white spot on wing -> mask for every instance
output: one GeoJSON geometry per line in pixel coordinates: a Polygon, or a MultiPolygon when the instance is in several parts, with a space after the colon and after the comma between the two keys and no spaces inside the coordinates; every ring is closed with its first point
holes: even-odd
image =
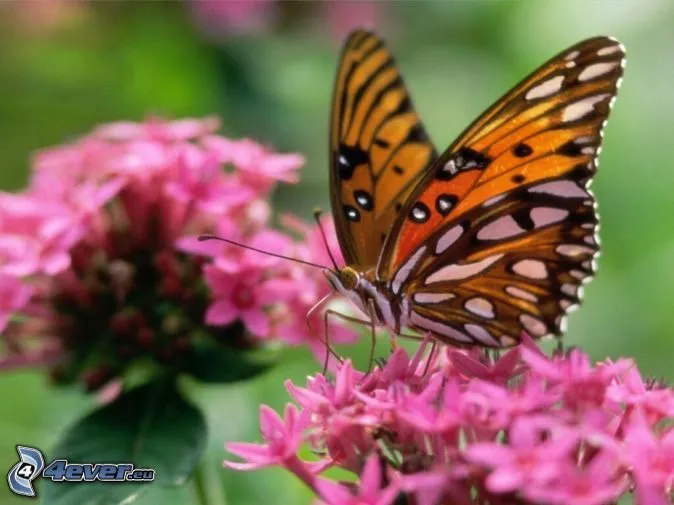
{"type": "Polygon", "coordinates": [[[564,59],[568,61],[569,60],[573,60],[578,57],[580,53],[578,50],[575,50],[566,55],[564,59]]]}
{"type": "Polygon", "coordinates": [[[442,171],[444,172],[448,172],[452,175],[456,174],[458,170],[454,159],[450,159],[444,166],[442,171]]]}
{"type": "Polygon", "coordinates": [[[470,323],[464,325],[464,329],[472,336],[481,343],[488,346],[496,347],[500,347],[501,345],[485,328],[479,325],[470,323]]]}
{"type": "Polygon", "coordinates": [[[599,56],[603,56],[612,54],[617,53],[621,51],[621,46],[619,45],[612,45],[614,46],[610,46],[604,47],[598,50],[596,54],[599,56]]]}
{"type": "Polygon", "coordinates": [[[421,292],[419,293],[415,293],[413,298],[415,302],[422,304],[426,304],[439,303],[455,298],[455,295],[451,293],[427,293],[421,292]]]}
{"type": "Polygon", "coordinates": [[[569,283],[565,283],[561,285],[560,290],[563,293],[571,297],[576,297],[578,292],[578,286],[569,283]]]}
{"type": "Polygon", "coordinates": [[[483,203],[483,207],[487,207],[492,205],[501,201],[509,194],[505,193],[490,198],[483,203]]]}
{"type": "Polygon", "coordinates": [[[520,314],[519,320],[522,325],[529,334],[534,337],[541,337],[545,335],[548,331],[546,325],[540,320],[528,314],[520,314]]]}
{"type": "Polygon", "coordinates": [[[567,122],[574,121],[582,118],[592,112],[595,104],[611,95],[604,93],[606,94],[592,95],[567,105],[562,112],[562,121],[567,122]]]}
{"type": "Polygon", "coordinates": [[[512,216],[507,215],[497,219],[480,229],[477,234],[477,238],[480,240],[497,240],[517,235],[526,231],[519,226],[512,216]]]}
{"type": "Polygon", "coordinates": [[[589,247],[581,245],[571,244],[563,244],[556,247],[556,252],[564,256],[570,257],[574,257],[579,256],[583,254],[591,254],[595,251],[589,247]]]}
{"type": "Polygon", "coordinates": [[[574,140],[574,143],[579,145],[591,143],[594,139],[594,137],[589,135],[585,135],[579,137],[574,140]]]}
{"type": "Polygon", "coordinates": [[[451,264],[441,268],[426,278],[425,284],[444,281],[463,279],[473,276],[485,270],[505,255],[501,253],[487,257],[480,261],[466,264],[451,264]]]}
{"type": "Polygon", "coordinates": [[[527,278],[540,280],[547,278],[548,273],[546,265],[543,261],[530,259],[523,259],[514,264],[512,268],[515,273],[527,278]]]}
{"type": "Polygon", "coordinates": [[[531,293],[515,286],[506,286],[505,292],[510,295],[517,298],[534,303],[538,302],[538,297],[531,293]]]}
{"type": "Polygon", "coordinates": [[[443,323],[422,316],[413,310],[410,317],[410,323],[420,329],[429,331],[438,335],[445,336],[460,342],[469,343],[473,340],[467,335],[443,323]]]}
{"type": "Polygon", "coordinates": [[[401,267],[397,272],[394,277],[392,284],[392,290],[394,294],[398,294],[399,291],[402,284],[408,277],[410,273],[419,261],[426,250],[426,246],[421,246],[401,267]]]}
{"type": "Polygon", "coordinates": [[[465,302],[464,306],[469,312],[487,319],[492,319],[495,317],[494,308],[493,304],[485,298],[479,297],[475,297],[470,299],[465,302]]]}
{"type": "Polygon", "coordinates": [[[538,228],[562,221],[570,214],[568,210],[551,207],[536,207],[531,210],[530,216],[536,228],[538,228]]]}
{"type": "Polygon", "coordinates": [[[593,64],[586,67],[581,71],[577,79],[582,82],[587,81],[608,73],[619,65],[619,62],[614,61],[612,62],[602,62],[593,64]]]}
{"type": "Polygon", "coordinates": [[[552,95],[560,90],[564,79],[564,75],[558,75],[547,80],[535,86],[528,91],[525,96],[525,99],[529,100],[546,97],[552,95]]]}
{"type": "Polygon", "coordinates": [[[443,253],[462,235],[463,231],[462,225],[457,225],[446,232],[438,239],[435,251],[438,255],[443,253]]]}
{"type": "Polygon", "coordinates": [[[507,336],[502,336],[500,337],[501,345],[504,347],[510,347],[515,345],[519,343],[518,342],[517,340],[511,337],[507,336]]]}
{"type": "Polygon", "coordinates": [[[562,180],[558,181],[554,181],[545,183],[531,187],[528,191],[532,193],[544,193],[566,198],[586,198],[590,195],[574,182],[569,180],[562,180]]]}

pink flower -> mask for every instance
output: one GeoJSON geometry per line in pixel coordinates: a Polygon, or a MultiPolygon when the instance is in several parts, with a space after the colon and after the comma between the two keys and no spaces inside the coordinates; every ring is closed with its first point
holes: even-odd
{"type": "Polygon", "coordinates": [[[180,368],[195,346],[207,344],[218,346],[228,338],[239,348],[260,346],[262,340],[280,338],[278,315],[302,310],[303,284],[294,281],[303,275],[296,266],[278,258],[220,242],[197,242],[198,235],[218,233],[241,244],[290,256],[306,247],[288,235],[266,228],[270,210],[267,200],[278,181],[294,180],[302,158],[294,154],[279,154],[250,140],[233,140],[214,134],[220,122],[213,118],[167,121],[155,119],[140,123],[121,122],[97,127],[93,132],[67,145],[42,150],[34,158],[30,185],[23,193],[0,193],[0,278],[8,276],[0,303],[0,322],[4,328],[13,312],[23,310],[21,321],[8,325],[0,365],[37,364],[39,356],[48,357],[52,377],[59,382],[81,381],[90,392],[118,380],[137,358],[180,368]],[[231,331],[228,327],[240,322],[246,331],[231,331]],[[54,350],[60,351],[60,359],[54,364],[54,350]],[[100,334],[91,334],[91,327],[100,328],[100,334]],[[28,293],[35,293],[26,307],[28,293]]]}
{"type": "Polygon", "coordinates": [[[228,461],[223,462],[225,466],[237,470],[249,470],[262,468],[270,466],[282,466],[294,473],[308,485],[313,488],[315,481],[314,473],[318,473],[327,467],[327,463],[308,463],[298,458],[296,454],[302,441],[303,431],[307,428],[308,413],[299,413],[295,407],[288,405],[285,410],[283,419],[269,407],[261,406],[260,411],[260,430],[264,440],[264,444],[236,443],[227,443],[226,447],[228,451],[246,460],[246,462],[240,463],[228,461]]]}
{"type": "Polygon", "coordinates": [[[370,26],[380,26],[384,20],[382,19],[386,6],[386,2],[381,2],[369,0],[327,0],[323,3],[324,15],[329,26],[331,34],[334,40],[341,41],[353,30],[370,26]]]}
{"type": "Polygon", "coordinates": [[[295,183],[298,179],[296,171],[304,162],[303,157],[297,154],[278,154],[271,152],[259,144],[249,139],[231,140],[221,137],[209,136],[204,139],[204,145],[214,152],[219,154],[221,163],[230,163],[237,167],[237,174],[243,181],[262,192],[267,192],[273,182],[280,181],[288,183],[295,183]]]}
{"type": "Polygon", "coordinates": [[[249,331],[258,337],[268,337],[271,331],[271,324],[270,319],[265,309],[273,303],[284,300],[291,297],[295,287],[293,283],[285,280],[277,279],[263,280],[263,272],[259,270],[244,269],[234,273],[227,272],[217,264],[207,265],[204,269],[205,280],[212,292],[214,300],[206,312],[205,321],[209,325],[226,326],[240,319],[249,331]]]}
{"type": "Polygon", "coordinates": [[[274,410],[262,405],[260,411],[260,430],[265,444],[235,443],[229,443],[226,447],[229,452],[247,460],[246,464],[226,461],[224,465],[236,469],[255,469],[273,465],[283,465],[296,454],[302,442],[302,431],[306,428],[308,419],[307,415],[299,415],[297,409],[288,404],[285,411],[283,420],[274,410]]]}
{"type": "MultiPolygon", "coordinates": [[[[326,309],[335,306],[329,304],[318,310],[312,310],[318,302],[333,292],[320,269],[307,268],[301,265],[289,265],[289,275],[297,285],[298,295],[289,304],[289,308],[279,320],[278,329],[279,337],[291,344],[307,344],[318,359],[322,362],[325,358],[326,349],[325,340],[327,339],[331,345],[354,342],[359,336],[357,332],[346,326],[336,317],[329,318],[326,334],[324,315],[326,309]]],[[[330,268],[332,262],[318,226],[311,226],[291,215],[286,215],[281,218],[282,225],[290,231],[298,234],[304,239],[295,247],[292,256],[330,268]]],[[[321,218],[321,225],[325,231],[328,242],[327,246],[339,265],[344,263],[338,243],[332,218],[321,218]]],[[[334,365],[334,360],[330,360],[330,365],[334,365]]]]}
{"type": "Polygon", "coordinates": [[[561,433],[555,438],[546,440],[545,432],[554,427],[554,422],[546,419],[532,419],[522,418],[513,422],[508,432],[508,446],[494,442],[471,444],[465,452],[466,458],[474,463],[494,469],[486,479],[486,488],[495,493],[509,493],[525,487],[532,482],[541,487],[557,476],[559,466],[569,458],[578,441],[578,437],[572,432],[561,433]]]}
{"type": "Polygon", "coordinates": [[[252,201],[256,196],[253,190],[238,183],[223,173],[217,157],[212,153],[205,153],[191,146],[180,153],[176,162],[176,178],[166,184],[166,192],[171,197],[184,204],[191,205],[199,210],[219,215],[225,212],[228,208],[233,208],[252,201]]]}
{"type": "Polygon", "coordinates": [[[190,0],[190,6],[196,22],[209,37],[218,39],[232,32],[258,31],[268,25],[274,14],[274,0],[220,0],[216,1],[210,0],[190,0]]]}
{"type": "Polygon", "coordinates": [[[50,202],[25,195],[0,194],[0,272],[23,277],[39,273],[50,275],[58,274],[70,266],[70,249],[83,235],[85,231],[76,216],[63,205],[57,202],[50,202]]]}
{"type": "MultiPolygon", "coordinates": [[[[637,371],[630,360],[593,365],[580,349],[548,358],[529,341],[497,360],[478,351],[451,351],[447,360],[445,353],[427,353],[426,341],[412,359],[400,348],[385,363],[367,374],[359,373],[348,360],[337,367],[334,380],[320,374],[309,378],[304,388],[288,382],[288,391],[308,420],[300,438],[308,449],[323,456],[323,461],[354,475],[356,484],[349,486],[320,477],[311,479],[303,478],[324,504],[390,503],[390,499],[419,505],[494,504],[610,505],[634,488],[639,504],[666,504],[674,481],[674,433],[671,416],[659,414],[655,425],[634,404],[617,402],[614,398],[631,398],[637,377],[624,378],[637,371]],[[583,394],[572,389],[586,383],[605,393],[611,385],[611,394],[583,394]]],[[[659,387],[663,401],[674,398],[672,387],[659,387]]]]}
{"type": "Polygon", "coordinates": [[[141,123],[128,121],[124,121],[103,125],[95,129],[93,136],[110,141],[156,141],[168,143],[193,140],[215,132],[221,127],[219,118],[211,116],[202,119],[188,118],[169,122],[158,118],[151,118],[147,121],[141,123]]]}
{"type": "Polygon", "coordinates": [[[638,487],[637,496],[640,497],[639,503],[647,504],[654,503],[666,503],[666,495],[674,491],[674,430],[670,427],[661,434],[657,434],[653,428],[648,423],[644,414],[637,410],[627,431],[626,438],[626,461],[632,469],[638,487]]]}
{"type": "Polygon", "coordinates": [[[378,453],[374,453],[366,459],[361,475],[358,487],[355,493],[344,486],[325,479],[320,479],[316,481],[315,485],[322,499],[329,505],[391,505],[397,497],[399,491],[396,484],[385,486],[383,476],[383,470],[378,453]]]}
{"type": "Polygon", "coordinates": [[[554,482],[533,482],[523,490],[523,495],[534,503],[548,503],[552,505],[604,505],[617,502],[627,488],[628,482],[627,476],[618,468],[616,455],[602,448],[582,469],[571,461],[559,462],[557,470],[558,476],[554,482]]]}

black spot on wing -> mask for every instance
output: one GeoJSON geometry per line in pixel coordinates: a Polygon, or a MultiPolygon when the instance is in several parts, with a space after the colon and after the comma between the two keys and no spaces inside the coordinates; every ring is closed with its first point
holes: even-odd
{"type": "Polygon", "coordinates": [[[409,217],[413,222],[418,223],[423,223],[427,221],[430,217],[431,213],[429,208],[421,201],[417,201],[410,209],[409,217]]]}
{"type": "Polygon", "coordinates": [[[357,209],[352,206],[348,205],[344,205],[343,210],[345,217],[348,221],[355,222],[359,222],[361,218],[360,213],[357,209]]]}
{"type": "Polygon", "coordinates": [[[464,147],[452,156],[449,160],[439,167],[436,175],[436,179],[441,180],[449,180],[453,178],[455,174],[462,170],[478,169],[483,170],[491,163],[492,159],[468,147],[464,147]]]}
{"type": "Polygon", "coordinates": [[[437,197],[435,204],[435,209],[443,216],[448,215],[451,210],[456,204],[458,202],[458,198],[454,195],[446,194],[442,194],[437,197]]]}
{"type": "Polygon", "coordinates": [[[530,215],[530,209],[521,209],[521,210],[514,212],[512,216],[516,223],[523,229],[527,231],[531,231],[535,228],[535,224],[533,220],[530,215]]]}
{"type": "Polygon", "coordinates": [[[372,211],[374,207],[374,202],[371,194],[366,191],[362,190],[356,190],[352,193],[356,202],[360,208],[366,211],[372,211]]]}
{"type": "Polygon", "coordinates": [[[462,170],[472,169],[473,168],[484,169],[491,163],[491,159],[483,154],[465,146],[456,153],[455,158],[457,169],[462,170]]]}
{"type": "Polygon", "coordinates": [[[561,154],[568,157],[578,157],[583,155],[582,150],[582,146],[578,144],[572,140],[560,146],[557,150],[557,153],[561,154]]]}
{"type": "Polygon", "coordinates": [[[336,164],[338,172],[338,177],[342,180],[350,180],[353,176],[354,171],[357,166],[365,163],[369,163],[369,158],[368,154],[357,146],[348,146],[344,144],[340,144],[339,148],[335,154],[336,164]]]}
{"type": "Polygon", "coordinates": [[[524,143],[518,143],[513,149],[513,153],[516,157],[520,157],[521,158],[526,157],[532,154],[533,150],[528,144],[524,143]]]}

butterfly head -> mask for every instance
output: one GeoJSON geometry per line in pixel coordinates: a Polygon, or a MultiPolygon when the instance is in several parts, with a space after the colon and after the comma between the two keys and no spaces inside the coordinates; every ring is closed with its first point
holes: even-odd
{"type": "Polygon", "coordinates": [[[335,291],[342,293],[355,290],[359,286],[361,278],[360,274],[354,269],[348,266],[342,268],[337,270],[326,270],[325,274],[329,282],[335,291]]]}

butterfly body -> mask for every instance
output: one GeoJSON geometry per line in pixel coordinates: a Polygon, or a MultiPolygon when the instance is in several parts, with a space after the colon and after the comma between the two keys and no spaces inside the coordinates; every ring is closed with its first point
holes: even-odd
{"type": "Polygon", "coordinates": [[[337,73],[331,123],[331,201],[340,247],[348,266],[326,274],[332,286],[377,323],[398,334],[407,326],[428,333],[443,341],[466,346],[502,347],[517,344],[523,331],[535,338],[564,332],[565,315],[581,301],[582,285],[592,277],[598,252],[596,204],[588,186],[596,171],[603,129],[620,82],[624,64],[624,50],[618,42],[605,36],[582,41],[548,61],[501,98],[439,155],[425,131],[391,55],[377,35],[359,30],[348,37],[337,73]]]}
{"type": "Polygon", "coordinates": [[[327,270],[326,275],[329,282],[335,291],[350,301],[367,316],[374,319],[377,325],[388,327],[394,334],[399,335],[402,329],[409,325],[409,301],[403,296],[397,296],[390,291],[388,283],[376,279],[373,269],[366,272],[359,272],[347,266],[337,271],[327,270]]]}

